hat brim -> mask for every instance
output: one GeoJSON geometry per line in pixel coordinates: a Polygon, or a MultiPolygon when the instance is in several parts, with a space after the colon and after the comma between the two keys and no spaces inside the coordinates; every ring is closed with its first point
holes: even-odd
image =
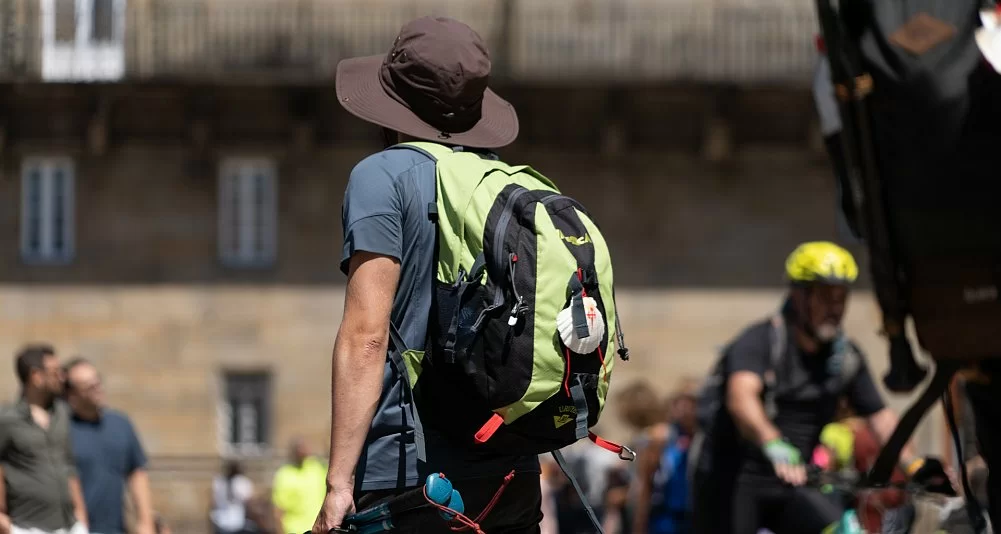
{"type": "Polygon", "coordinates": [[[453,133],[443,136],[441,131],[421,120],[408,108],[386,93],[380,81],[380,71],[385,55],[378,55],[341,60],[337,67],[335,84],[338,101],[349,112],[364,121],[388,128],[419,139],[478,148],[499,148],[512,143],[517,137],[519,129],[518,117],[513,106],[488,88],[484,94],[481,119],[470,130],[460,133],[453,133]]]}

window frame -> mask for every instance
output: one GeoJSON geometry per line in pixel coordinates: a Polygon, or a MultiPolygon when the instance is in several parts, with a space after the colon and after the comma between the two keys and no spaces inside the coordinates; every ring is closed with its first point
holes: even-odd
{"type": "Polygon", "coordinates": [[[220,160],[217,184],[218,203],[217,242],[217,252],[220,263],[228,268],[249,269],[267,269],[276,266],[278,257],[279,217],[279,186],[278,165],[274,159],[266,157],[255,157],[233,156],[220,160]],[[263,189],[261,206],[254,207],[253,191],[254,181],[257,176],[263,177],[263,189]],[[254,225],[259,225],[259,235],[254,235],[254,225]],[[250,218],[253,222],[246,222],[245,218],[250,218]]]}
{"type": "Polygon", "coordinates": [[[73,157],[50,155],[28,156],[21,161],[20,230],[20,254],[22,262],[31,265],[64,265],[72,263],[76,256],[76,165],[73,157]],[[64,173],[62,228],[63,247],[59,251],[54,248],[54,227],[57,223],[57,215],[54,211],[55,197],[54,185],[56,169],[61,167],[64,173]],[[34,251],[30,246],[33,213],[29,206],[33,206],[29,181],[36,169],[40,171],[39,197],[39,249],[34,251]]]}
{"type": "Polygon", "coordinates": [[[273,400],[274,374],[268,369],[225,369],[221,372],[220,381],[221,394],[218,405],[218,441],[222,453],[227,456],[253,457],[269,455],[273,449],[273,400]],[[237,416],[239,397],[246,396],[232,391],[233,385],[238,385],[241,380],[247,381],[242,386],[260,388],[248,396],[257,398],[261,406],[255,421],[257,428],[255,442],[243,443],[235,442],[239,436],[233,433],[234,424],[241,424],[233,421],[237,416]]]}

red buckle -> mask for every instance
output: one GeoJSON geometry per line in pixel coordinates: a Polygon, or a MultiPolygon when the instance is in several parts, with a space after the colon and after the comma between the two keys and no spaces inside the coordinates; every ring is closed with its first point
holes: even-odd
{"type": "Polygon", "coordinates": [[[504,418],[498,414],[495,413],[483,426],[475,435],[475,441],[480,444],[486,443],[494,435],[504,422],[504,418]]]}

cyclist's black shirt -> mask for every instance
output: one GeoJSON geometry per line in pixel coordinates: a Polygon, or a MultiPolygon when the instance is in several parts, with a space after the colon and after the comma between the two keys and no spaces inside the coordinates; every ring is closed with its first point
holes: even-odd
{"type": "MultiPolygon", "coordinates": [[[[863,357],[856,376],[848,378],[840,391],[831,391],[824,384],[834,372],[830,350],[814,354],[805,353],[796,344],[790,327],[785,353],[776,372],[776,398],[777,416],[773,422],[784,437],[801,452],[805,461],[809,461],[824,426],[834,420],[839,396],[845,395],[859,416],[868,416],[880,411],[884,406],[863,357]]],[[[713,453],[713,469],[733,470],[733,474],[762,475],[774,478],[774,470],[761,451],[760,447],[741,438],[728,411],[723,408],[707,445],[713,453]]],[[[729,347],[725,354],[727,375],[740,371],[751,371],[763,377],[770,367],[771,352],[770,321],[766,320],[750,326],[729,347]]]]}

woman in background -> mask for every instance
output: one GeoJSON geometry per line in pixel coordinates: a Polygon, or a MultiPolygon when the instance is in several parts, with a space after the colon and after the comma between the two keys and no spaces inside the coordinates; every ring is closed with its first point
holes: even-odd
{"type": "Polygon", "coordinates": [[[685,378],[669,398],[665,418],[646,432],[647,441],[639,451],[635,475],[632,482],[636,502],[632,520],[632,534],[687,534],[691,529],[689,498],[689,481],[687,472],[689,448],[697,426],[695,407],[698,382],[685,378]]]}
{"type": "Polygon", "coordinates": [[[213,506],[210,515],[215,534],[239,534],[257,531],[247,522],[247,503],[253,496],[254,491],[253,484],[243,473],[240,464],[235,461],[228,461],[225,466],[224,473],[217,475],[213,481],[213,506]]]}

